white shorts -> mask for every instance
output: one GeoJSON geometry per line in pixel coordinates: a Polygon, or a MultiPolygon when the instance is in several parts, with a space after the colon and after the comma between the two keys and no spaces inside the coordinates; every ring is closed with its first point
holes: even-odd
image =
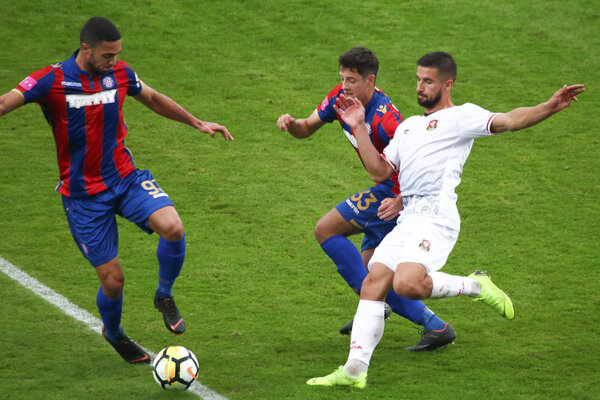
{"type": "Polygon", "coordinates": [[[398,265],[404,262],[422,263],[429,272],[440,270],[444,265],[457,240],[459,232],[446,226],[437,224],[434,218],[414,215],[408,215],[399,219],[398,224],[383,240],[376,249],[369,263],[369,271],[374,263],[382,263],[395,272],[398,265]]]}

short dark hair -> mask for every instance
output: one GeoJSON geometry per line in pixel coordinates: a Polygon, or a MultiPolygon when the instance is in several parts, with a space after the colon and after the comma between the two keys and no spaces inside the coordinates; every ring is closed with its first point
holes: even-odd
{"type": "Polygon", "coordinates": [[[108,19],[101,17],[91,17],[83,27],[80,34],[80,43],[86,43],[92,47],[95,47],[103,41],[114,42],[121,39],[121,35],[117,27],[108,19]]]}
{"type": "Polygon", "coordinates": [[[364,47],[357,47],[349,50],[339,56],[339,64],[340,68],[349,69],[355,69],[364,79],[370,74],[377,76],[379,64],[378,59],[372,51],[364,47]]]}
{"type": "Polygon", "coordinates": [[[456,82],[457,72],[457,68],[456,63],[453,57],[449,53],[443,52],[434,52],[423,55],[417,62],[417,66],[437,68],[440,74],[444,76],[446,79],[450,79],[456,82]]]}

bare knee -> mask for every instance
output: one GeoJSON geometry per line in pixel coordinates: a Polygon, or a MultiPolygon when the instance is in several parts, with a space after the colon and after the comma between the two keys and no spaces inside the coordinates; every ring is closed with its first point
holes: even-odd
{"type": "Polygon", "coordinates": [[[360,294],[360,298],[364,300],[384,301],[385,298],[390,289],[387,285],[385,281],[380,279],[375,278],[372,274],[368,274],[363,281],[360,294]]]}
{"type": "Polygon", "coordinates": [[[124,276],[121,271],[121,273],[109,275],[102,283],[102,286],[106,293],[110,293],[115,296],[119,297],[123,290],[124,286],[124,276]]]}
{"type": "Polygon", "coordinates": [[[183,224],[177,212],[173,206],[167,206],[156,211],[150,216],[148,221],[149,227],[161,237],[169,241],[176,241],[182,239],[184,235],[184,229],[183,224]]]}
{"type": "Polygon", "coordinates": [[[112,299],[119,299],[122,293],[124,285],[124,276],[119,262],[117,258],[96,267],[96,272],[105,295],[112,299]]]}
{"type": "Polygon", "coordinates": [[[162,232],[159,233],[161,237],[169,241],[176,241],[181,240],[184,236],[184,228],[181,219],[177,218],[176,220],[172,220],[163,225],[162,232]]]}
{"type": "Polygon", "coordinates": [[[329,227],[325,217],[322,217],[317,223],[315,227],[314,234],[317,241],[321,244],[332,236],[334,235],[331,231],[330,227],[329,227]]]}

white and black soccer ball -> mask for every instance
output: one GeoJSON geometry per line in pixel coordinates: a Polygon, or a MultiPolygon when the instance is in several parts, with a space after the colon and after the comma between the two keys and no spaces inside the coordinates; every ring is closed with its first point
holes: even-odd
{"type": "Polygon", "coordinates": [[[187,390],[197,377],[199,366],[196,356],[188,349],[182,346],[169,346],[158,353],[153,362],[153,375],[156,382],[165,390],[187,390]]]}

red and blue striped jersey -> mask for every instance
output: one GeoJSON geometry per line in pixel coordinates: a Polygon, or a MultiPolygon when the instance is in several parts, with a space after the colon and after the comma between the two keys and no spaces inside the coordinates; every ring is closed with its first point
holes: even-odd
{"type": "Polygon", "coordinates": [[[57,191],[64,195],[75,198],[94,195],[111,187],[135,169],[131,155],[124,143],[128,129],[124,122],[122,108],[126,95],[138,95],[143,88],[135,72],[124,62],[118,61],[112,70],[91,79],[88,73],[80,69],[75,60],[79,49],[66,61],[48,66],[31,74],[16,87],[25,96],[25,103],[36,102],[40,104],[45,117],[52,128],[56,146],[60,180],[57,191]]]}
{"type": "MultiPolygon", "coordinates": [[[[365,122],[367,126],[371,140],[375,148],[381,153],[393,137],[398,126],[403,120],[402,115],[392,103],[389,97],[383,93],[380,89],[376,88],[371,99],[365,108],[365,122]]],[[[329,123],[338,120],[345,135],[356,151],[359,157],[361,157],[360,153],[354,133],[350,127],[342,120],[333,107],[340,93],[343,93],[342,86],[340,83],[328,94],[317,109],[319,117],[322,121],[329,123]]],[[[395,174],[390,178],[393,185],[393,193],[399,194],[397,174],[395,174]]]]}

